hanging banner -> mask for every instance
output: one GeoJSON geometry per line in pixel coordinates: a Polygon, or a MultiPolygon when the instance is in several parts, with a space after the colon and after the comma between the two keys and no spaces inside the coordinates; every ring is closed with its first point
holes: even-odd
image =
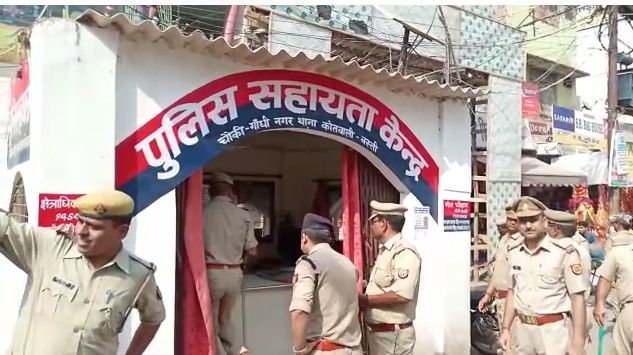
{"type": "Polygon", "coordinates": [[[29,83],[29,67],[27,62],[23,62],[16,75],[12,78],[10,95],[11,97],[9,109],[9,121],[7,127],[6,141],[7,153],[7,168],[11,169],[16,166],[29,160],[30,154],[30,118],[29,95],[28,91],[29,83]]]}
{"type": "Polygon", "coordinates": [[[522,82],[522,114],[523,118],[529,118],[540,119],[540,96],[538,84],[529,82],[522,82]]]}
{"type": "Polygon", "coordinates": [[[59,194],[45,193],[39,195],[38,221],[38,225],[42,227],[50,227],[54,228],[66,224],[76,224],[78,212],[74,205],[74,201],[83,194],[59,194]]]}

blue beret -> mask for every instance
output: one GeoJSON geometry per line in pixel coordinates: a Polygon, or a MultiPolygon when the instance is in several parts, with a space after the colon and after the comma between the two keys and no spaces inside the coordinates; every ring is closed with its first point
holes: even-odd
{"type": "Polygon", "coordinates": [[[332,233],[333,231],[333,225],[331,221],[327,218],[315,214],[309,213],[304,216],[302,227],[302,229],[322,230],[326,230],[332,233]]]}

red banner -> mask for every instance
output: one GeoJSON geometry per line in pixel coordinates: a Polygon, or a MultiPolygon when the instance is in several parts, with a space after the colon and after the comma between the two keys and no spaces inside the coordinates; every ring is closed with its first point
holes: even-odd
{"type": "Polygon", "coordinates": [[[523,82],[522,87],[522,116],[525,118],[540,118],[540,99],[539,88],[537,84],[528,82],[523,82]]]}
{"type": "Polygon", "coordinates": [[[77,216],[78,212],[74,206],[74,201],[83,194],[53,194],[47,193],[39,195],[39,212],[38,225],[44,227],[56,227],[65,224],[75,224],[77,220],[77,216]]]}

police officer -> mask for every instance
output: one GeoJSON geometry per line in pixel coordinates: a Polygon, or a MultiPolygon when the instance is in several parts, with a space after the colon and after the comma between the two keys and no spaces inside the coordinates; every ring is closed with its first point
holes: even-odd
{"type": "Polygon", "coordinates": [[[417,302],[420,273],[421,259],[415,247],[403,239],[401,232],[405,222],[404,213],[408,210],[404,205],[373,201],[369,204],[372,210],[369,220],[369,229],[371,237],[379,241],[381,245],[366,290],[366,294],[359,295],[360,308],[365,310],[365,319],[369,331],[367,337],[371,354],[387,355],[391,354],[404,355],[412,354],[416,338],[413,322],[415,318],[415,310],[417,302]]]}
{"type": "MultiPolygon", "coordinates": [[[[566,212],[547,209],[544,214],[548,221],[548,232],[549,236],[555,239],[571,238],[574,246],[577,250],[580,256],[581,264],[583,272],[584,281],[588,288],[584,295],[586,305],[591,291],[590,275],[591,265],[591,257],[589,253],[588,245],[584,237],[577,238],[576,225],[576,215],[566,212]]],[[[590,316],[586,316],[586,339],[589,339],[590,331],[593,324],[590,316]]],[[[587,314],[590,314],[591,311],[587,305],[587,314]]]]}
{"type": "Polygon", "coordinates": [[[615,353],[619,355],[629,355],[633,354],[633,244],[626,245],[615,247],[608,253],[604,262],[597,272],[600,277],[597,288],[596,295],[596,301],[593,315],[595,320],[600,326],[604,326],[605,322],[605,303],[611,287],[612,283],[617,282],[618,286],[616,290],[620,313],[615,324],[613,331],[613,342],[615,349],[615,353]]]}
{"type": "Polygon", "coordinates": [[[505,315],[500,340],[502,348],[507,351],[510,349],[510,327],[515,317],[519,320],[516,325],[516,334],[515,355],[534,354],[562,355],[567,353],[574,355],[582,354],[585,343],[586,310],[583,293],[589,289],[583,273],[580,255],[570,239],[556,240],[546,234],[548,221],[543,212],[548,208],[533,197],[522,197],[516,201],[514,206],[523,240],[508,247],[508,259],[510,267],[509,281],[511,286],[506,301],[505,315]],[[571,337],[569,326],[570,311],[571,312],[572,328],[571,337]]]}
{"type": "Polygon", "coordinates": [[[608,239],[605,244],[605,250],[607,253],[614,247],[633,244],[633,232],[630,231],[631,225],[631,221],[632,217],[627,214],[618,214],[610,217],[609,221],[615,233],[610,234],[608,239]]]}
{"type": "Polygon", "coordinates": [[[136,330],[126,354],[141,355],[154,337],[166,315],[161,294],[154,280],[155,266],[124,250],[122,242],[128,231],[134,208],[134,201],[125,193],[113,190],[104,190],[85,195],[77,199],[74,204],[79,213],[74,232],[69,231],[67,236],[49,228],[41,228],[15,222],[9,215],[0,214],[0,250],[10,252],[28,274],[31,281],[19,317],[9,353],[15,355],[43,355],[76,354],[87,355],[116,354],[118,347],[118,335],[133,307],[139,311],[141,324],[136,330]]]}
{"type": "Polygon", "coordinates": [[[234,309],[241,296],[243,275],[241,266],[246,256],[255,256],[257,243],[247,212],[238,207],[232,200],[232,189],[233,181],[226,173],[215,172],[210,175],[209,182],[209,192],[210,200],[204,208],[204,237],[207,274],[210,291],[214,325],[216,336],[215,342],[217,355],[238,355],[243,342],[238,339],[232,317],[234,309]]]}
{"type": "Polygon", "coordinates": [[[521,237],[518,228],[516,213],[512,210],[512,206],[506,206],[506,217],[503,223],[506,233],[501,235],[500,241],[494,256],[494,267],[492,276],[489,283],[488,289],[480,301],[478,307],[480,312],[487,312],[487,306],[495,296],[501,302],[496,302],[495,312],[500,325],[502,323],[504,311],[505,299],[507,295],[509,267],[507,260],[507,245],[516,243],[521,237]]]}
{"type": "Polygon", "coordinates": [[[303,221],[301,235],[301,249],[304,255],[297,261],[293,278],[293,290],[291,303],[289,308],[293,338],[293,353],[298,354],[326,354],[337,355],[347,354],[362,355],[361,340],[361,331],[358,315],[359,311],[357,289],[358,274],[353,264],[344,256],[333,250],[328,243],[333,236],[333,226],[329,219],[313,214],[306,214],[303,221]]]}

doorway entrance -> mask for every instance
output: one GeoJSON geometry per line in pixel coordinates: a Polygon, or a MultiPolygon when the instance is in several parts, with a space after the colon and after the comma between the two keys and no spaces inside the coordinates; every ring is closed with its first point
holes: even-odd
{"type": "MultiPolygon", "coordinates": [[[[369,202],[373,199],[389,202],[399,202],[400,193],[371,162],[353,150],[334,140],[310,134],[288,131],[272,131],[258,134],[236,143],[203,167],[203,195],[197,197],[207,202],[205,175],[213,171],[224,171],[234,179],[234,196],[236,204],[248,206],[258,242],[258,255],[248,262],[243,288],[244,302],[238,302],[233,317],[239,335],[252,351],[259,354],[275,354],[284,353],[292,342],[288,311],[292,289],[291,279],[296,261],[301,255],[299,244],[302,219],[305,213],[312,212],[329,217],[337,227],[332,247],[343,254],[343,238],[351,237],[349,228],[343,229],[343,214],[351,196],[358,200],[352,202],[360,207],[358,212],[362,223],[357,230],[352,232],[362,240],[363,269],[362,273],[367,279],[379,246],[365,235],[365,222],[369,215],[369,202]],[[351,179],[343,175],[355,169],[356,193],[345,197],[343,184],[351,179]],[[349,164],[355,164],[354,169],[350,169],[349,164]]],[[[179,225],[185,221],[184,187],[180,186],[177,190],[179,225]]],[[[179,255],[184,255],[183,228],[178,227],[179,255]]],[[[177,277],[176,290],[185,290],[188,286],[182,277],[177,277]]],[[[177,304],[187,307],[188,298],[181,293],[177,297],[177,304]]],[[[177,270],[177,275],[181,275],[184,271],[180,261],[177,270]]],[[[175,316],[180,321],[180,313],[186,311],[181,308],[175,316]]],[[[179,349],[188,348],[188,344],[180,344],[179,349]]],[[[191,329],[184,324],[176,329],[191,329]]],[[[180,339],[185,339],[188,335],[184,334],[180,339]]]]}

